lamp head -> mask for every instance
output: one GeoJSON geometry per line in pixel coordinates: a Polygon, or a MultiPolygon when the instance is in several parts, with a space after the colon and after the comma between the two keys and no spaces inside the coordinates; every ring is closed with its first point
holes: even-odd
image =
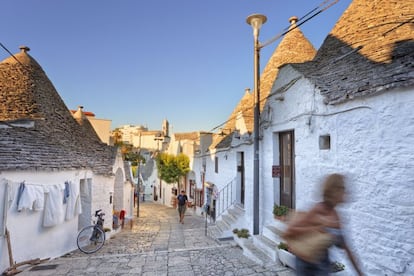
{"type": "Polygon", "coordinates": [[[246,20],[247,23],[253,27],[254,32],[258,32],[263,24],[267,21],[267,17],[265,15],[259,14],[253,14],[249,16],[248,16],[246,20]]]}

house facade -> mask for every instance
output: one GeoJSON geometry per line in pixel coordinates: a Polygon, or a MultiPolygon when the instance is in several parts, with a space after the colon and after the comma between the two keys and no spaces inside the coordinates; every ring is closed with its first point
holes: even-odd
{"type": "Polygon", "coordinates": [[[83,110],[83,106],[78,106],[78,110],[71,110],[72,114],[74,114],[74,117],[79,116],[83,116],[80,114],[83,114],[89,121],[97,134],[103,143],[105,143],[109,145],[113,145],[113,141],[111,139],[111,120],[99,118],[97,118],[93,112],[83,110]]]}
{"type": "Polygon", "coordinates": [[[208,132],[190,132],[186,133],[173,133],[165,145],[165,153],[172,155],[184,154],[189,158],[190,164],[189,162],[190,171],[180,181],[180,183],[166,183],[158,178],[157,173],[157,169],[155,165],[151,174],[151,182],[154,188],[154,190],[160,203],[170,206],[174,206],[175,198],[180,190],[185,190],[188,196],[190,204],[194,205],[194,209],[199,213],[201,213],[204,202],[204,195],[203,190],[204,180],[204,173],[202,163],[200,157],[202,153],[207,151],[212,139],[212,134],[208,132]]]}
{"type": "MultiPolygon", "coordinates": [[[[332,173],[343,173],[347,179],[348,203],[338,208],[343,221],[346,238],[367,275],[413,275],[413,246],[414,204],[411,196],[414,191],[413,159],[412,155],[414,116],[411,110],[414,102],[414,31],[412,19],[414,8],[412,3],[380,0],[372,1],[354,0],[338,21],[314,57],[309,55],[307,60],[286,60],[277,66],[277,73],[261,102],[260,135],[260,236],[276,225],[272,212],[273,204],[284,205],[297,210],[306,210],[320,199],[320,185],[325,175],[332,173]]],[[[236,197],[235,203],[244,210],[244,226],[252,232],[253,168],[253,145],[238,146],[239,135],[234,135],[240,128],[235,125],[243,116],[243,109],[233,111],[233,118],[239,118],[224,127],[231,130],[225,138],[221,138],[212,145],[206,167],[206,181],[213,182],[218,188],[217,201],[223,201],[220,197],[226,184],[236,180],[236,194],[244,194],[245,198],[236,197]],[[238,185],[240,169],[244,178],[245,187],[238,185]],[[241,152],[245,158],[240,158],[241,152]]],[[[344,264],[351,276],[353,267],[340,250],[333,250],[333,257],[344,264]]],[[[287,35],[277,48],[289,44],[288,50],[293,47],[287,35]]],[[[261,90],[266,75],[267,66],[261,77],[261,90]]],[[[252,130],[246,122],[248,133],[252,130]]]]}
{"type": "MultiPolygon", "coordinates": [[[[208,155],[198,162],[205,162],[205,180],[211,188],[205,191],[206,195],[210,194],[211,200],[207,200],[207,204],[211,203],[213,219],[220,219],[221,215],[226,213],[226,209],[233,205],[237,205],[243,212],[244,227],[253,232],[253,157],[253,118],[254,94],[247,88],[244,95],[219,133],[215,134],[209,149],[208,155]]],[[[261,95],[260,108],[263,112],[266,101],[270,94],[280,66],[290,62],[302,62],[311,60],[317,52],[296,25],[297,17],[292,17],[288,19],[291,24],[290,30],[277,47],[266,65],[260,79],[260,91],[261,95]]],[[[263,216],[260,216],[260,224],[263,225],[263,216]]],[[[225,232],[224,236],[230,234],[225,232]]]]}
{"type": "MultiPolygon", "coordinates": [[[[263,211],[264,223],[273,221],[271,212],[273,203],[283,204],[303,211],[320,199],[319,190],[322,177],[330,173],[342,173],[347,177],[348,191],[348,202],[340,210],[348,240],[367,274],[372,275],[413,275],[413,243],[409,240],[414,232],[414,203],[410,194],[414,193],[414,174],[410,168],[414,165],[414,160],[411,155],[413,142],[414,116],[411,111],[414,101],[414,27],[409,15],[414,13],[414,4],[395,1],[364,1],[354,0],[344,13],[323,43],[314,60],[306,63],[285,65],[280,70],[262,116],[262,180],[263,211]],[[271,171],[275,166],[280,174],[272,176],[271,171]]],[[[344,257],[347,267],[352,267],[344,257]]]]}
{"type": "Polygon", "coordinates": [[[40,65],[28,53],[28,47],[21,47],[21,52],[0,62],[0,182],[0,215],[0,269],[4,271],[13,262],[17,263],[38,258],[51,258],[60,256],[77,248],[76,241],[78,230],[92,223],[95,210],[102,209],[105,214],[105,227],[112,233],[112,211],[116,208],[131,210],[132,184],[129,180],[120,151],[101,142],[90,123],[81,112],[73,116],[62,100],[40,65]],[[10,236],[6,238],[6,229],[10,236]]]}

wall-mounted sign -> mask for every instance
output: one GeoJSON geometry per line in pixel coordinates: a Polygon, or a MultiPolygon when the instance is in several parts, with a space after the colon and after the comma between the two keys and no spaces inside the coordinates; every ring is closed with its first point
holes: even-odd
{"type": "Polygon", "coordinates": [[[273,178],[280,177],[281,175],[281,170],[280,166],[276,165],[273,165],[272,168],[272,176],[273,178]]]}

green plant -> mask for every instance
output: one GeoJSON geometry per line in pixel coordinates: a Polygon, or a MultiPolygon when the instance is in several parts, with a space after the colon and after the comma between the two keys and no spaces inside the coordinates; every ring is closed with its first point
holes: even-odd
{"type": "Polygon", "coordinates": [[[278,245],[278,249],[280,249],[288,251],[288,245],[286,243],[282,242],[281,241],[278,245]]]}
{"type": "Polygon", "coordinates": [[[189,168],[190,161],[189,157],[181,153],[176,156],[171,154],[163,153],[157,154],[156,163],[159,175],[159,178],[170,184],[175,183],[179,184],[180,178],[186,175],[190,170],[190,166],[189,168]]]}
{"type": "Polygon", "coordinates": [[[336,262],[331,262],[330,267],[331,272],[333,273],[341,271],[345,269],[345,265],[339,262],[335,261],[336,262]]]}
{"type": "Polygon", "coordinates": [[[289,210],[289,208],[287,206],[274,204],[273,210],[273,214],[276,216],[283,216],[287,215],[287,214],[289,210]]]}
{"type": "Polygon", "coordinates": [[[243,229],[245,228],[238,230],[240,229],[235,228],[234,230],[233,228],[233,233],[235,234],[240,238],[248,238],[250,236],[249,231],[248,229],[243,229]]]}

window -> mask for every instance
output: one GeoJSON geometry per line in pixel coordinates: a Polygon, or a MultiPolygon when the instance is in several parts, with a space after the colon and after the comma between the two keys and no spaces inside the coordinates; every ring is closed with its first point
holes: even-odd
{"type": "Polygon", "coordinates": [[[322,135],[320,136],[319,137],[319,149],[324,150],[329,150],[331,147],[330,135],[322,135]]]}
{"type": "Polygon", "coordinates": [[[215,157],[215,173],[218,173],[218,157],[215,157]]]}

